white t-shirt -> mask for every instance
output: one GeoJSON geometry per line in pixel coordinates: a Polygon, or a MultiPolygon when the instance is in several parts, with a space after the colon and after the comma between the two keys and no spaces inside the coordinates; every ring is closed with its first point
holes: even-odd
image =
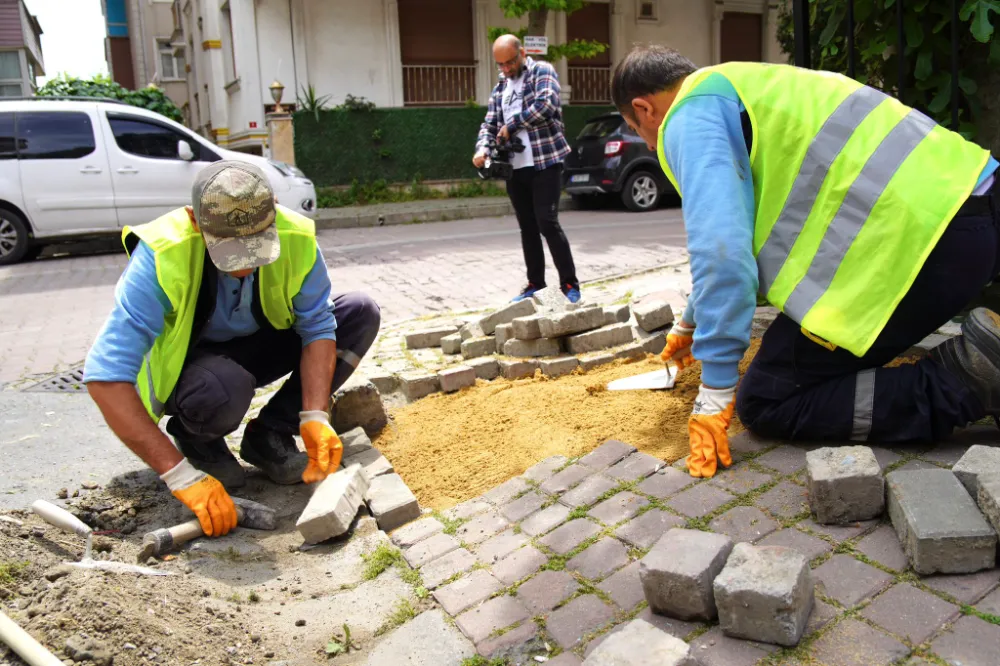
{"type": "MultiPolygon", "coordinates": [[[[502,113],[505,121],[521,113],[523,106],[523,88],[525,80],[525,69],[517,79],[508,79],[502,94],[502,113]]],[[[511,164],[514,169],[534,166],[530,140],[526,129],[521,129],[515,135],[525,147],[521,153],[511,152],[511,164]]]]}

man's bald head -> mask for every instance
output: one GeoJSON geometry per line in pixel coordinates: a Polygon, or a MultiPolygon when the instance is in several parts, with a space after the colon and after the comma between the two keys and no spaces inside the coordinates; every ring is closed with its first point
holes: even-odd
{"type": "Polygon", "coordinates": [[[505,34],[496,39],[493,45],[493,56],[499,70],[508,78],[518,78],[524,63],[525,53],[520,39],[512,34],[505,34]]]}

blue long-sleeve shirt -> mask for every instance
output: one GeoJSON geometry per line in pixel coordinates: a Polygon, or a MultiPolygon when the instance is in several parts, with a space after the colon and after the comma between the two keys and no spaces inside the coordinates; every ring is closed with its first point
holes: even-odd
{"type": "MultiPolygon", "coordinates": [[[[710,93],[687,96],[675,111],[662,136],[666,158],[683,192],[683,213],[688,240],[693,287],[683,320],[696,326],[693,354],[702,364],[702,382],[715,389],[735,386],[739,379],[738,365],[748,347],[758,288],[758,273],[753,251],[755,212],[754,187],[740,115],[745,107],[733,86],[723,79],[714,81],[710,93]]],[[[979,180],[980,185],[996,170],[999,163],[991,157],[979,180]]]]}
{"type": "MultiPolygon", "coordinates": [[[[114,307],[87,356],[84,369],[85,381],[135,382],[142,360],[163,330],[165,317],[173,308],[157,280],[153,252],[144,242],[139,242],[116,286],[114,307]]],[[[220,271],[215,309],[203,331],[203,338],[214,343],[254,334],[259,328],[251,309],[256,272],[240,280],[220,271]]],[[[323,257],[318,247],[316,262],[292,302],[295,320],[292,326],[302,339],[303,346],[320,339],[336,340],[336,324],[331,297],[331,285],[323,257]]]]}

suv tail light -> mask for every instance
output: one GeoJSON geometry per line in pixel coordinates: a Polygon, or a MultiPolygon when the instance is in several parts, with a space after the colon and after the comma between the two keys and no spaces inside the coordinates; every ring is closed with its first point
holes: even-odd
{"type": "Polygon", "coordinates": [[[610,141],[605,144],[604,154],[606,157],[615,156],[621,154],[623,150],[624,143],[621,141],[610,141]]]}

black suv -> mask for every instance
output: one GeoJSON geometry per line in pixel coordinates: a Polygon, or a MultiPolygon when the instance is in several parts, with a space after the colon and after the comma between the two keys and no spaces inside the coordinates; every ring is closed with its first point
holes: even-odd
{"type": "Polygon", "coordinates": [[[655,152],[650,151],[643,140],[632,131],[619,113],[610,113],[589,120],[572,144],[572,151],[564,163],[563,188],[581,207],[587,207],[601,195],[619,193],[627,208],[634,211],[652,211],[665,195],[676,196],[675,191],[661,170],[655,152]]]}

